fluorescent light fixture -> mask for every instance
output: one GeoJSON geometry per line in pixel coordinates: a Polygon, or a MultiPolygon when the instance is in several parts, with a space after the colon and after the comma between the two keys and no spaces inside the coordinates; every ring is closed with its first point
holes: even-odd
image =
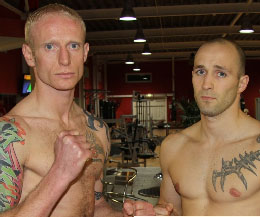
{"type": "Polygon", "coordinates": [[[141,71],[141,70],[138,64],[136,64],[138,63],[134,64],[133,71],[141,71]]]}
{"type": "Polygon", "coordinates": [[[126,21],[132,21],[136,20],[136,17],[133,9],[131,4],[131,0],[125,0],[124,8],[123,9],[119,20],[126,21]]]}
{"type": "Polygon", "coordinates": [[[134,64],[133,58],[131,54],[128,54],[127,58],[126,59],[125,64],[134,64]]]}
{"type": "Polygon", "coordinates": [[[136,35],[134,39],[134,42],[142,42],[142,43],[146,42],[145,35],[144,37],[143,29],[140,27],[138,27],[137,30],[136,35]]]}
{"type": "Polygon", "coordinates": [[[150,50],[149,45],[150,44],[146,43],[145,42],[143,50],[142,55],[151,55],[151,51],[150,50]]]}
{"type": "Polygon", "coordinates": [[[253,33],[254,31],[254,30],[251,23],[249,18],[248,15],[245,15],[242,20],[241,27],[242,28],[238,31],[241,33],[253,33]]]}

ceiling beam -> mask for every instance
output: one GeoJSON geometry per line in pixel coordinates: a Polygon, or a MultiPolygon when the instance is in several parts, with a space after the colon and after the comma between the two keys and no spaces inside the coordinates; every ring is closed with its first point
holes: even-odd
{"type": "MultiPolygon", "coordinates": [[[[133,58],[139,62],[149,61],[153,61],[170,60],[174,57],[177,59],[180,58],[184,59],[188,59],[189,58],[191,53],[190,51],[185,52],[181,51],[183,52],[173,52],[155,53],[151,54],[153,55],[148,56],[144,56],[140,54],[133,54],[133,58]]],[[[112,54],[110,55],[98,55],[98,57],[100,60],[107,61],[123,61],[126,59],[126,55],[124,54],[112,54]]],[[[249,58],[260,58],[260,50],[256,51],[245,51],[246,56],[249,58]]]]}
{"type": "MultiPolygon", "coordinates": [[[[236,25],[237,26],[215,26],[193,27],[189,27],[169,28],[165,28],[163,29],[164,37],[171,36],[176,36],[195,35],[221,35],[225,33],[230,34],[239,34],[239,32],[240,26],[236,25]]],[[[88,41],[95,40],[122,39],[126,39],[133,38],[136,33],[136,30],[118,30],[114,31],[109,31],[91,32],[87,32],[86,39],[88,41]]],[[[143,31],[146,37],[162,37],[161,34],[161,29],[144,29],[143,31]]],[[[254,25],[255,33],[260,32],[260,25],[254,25]]]]}
{"type": "Polygon", "coordinates": [[[19,48],[21,48],[24,41],[24,38],[8,37],[0,37],[0,52],[11,50],[19,48]]]}
{"type": "Polygon", "coordinates": [[[25,19],[26,15],[26,14],[16,8],[3,0],[0,0],[0,5],[1,5],[6,8],[18,15],[23,19],[25,19]]]}
{"type": "MultiPolygon", "coordinates": [[[[242,12],[253,13],[260,13],[260,3],[256,2],[249,5],[246,3],[233,3],[211,4],[203,4],[181,5],[169,6],[147,7],[133,7],[137,18],[147,17],[178,16],[184,16],[205,15],[228,14],[234,14],[242,12]]],[[[82,17],[85,20],[112,19],[119,19],[120,13],[121,15],[122,8],[113,8],[111,9],[102,9],[80,10],[77,11],[82,17]]]]}
{"type": "MultiPolygon", "coordinates": [[[[134,44],[114,45],[93,46],[90,45],[90,53],[105,52],[112,52],[110,51],[117,52],[135,52],[139,50],[140,52],[143,48],[143,44],[135,43],[134,44]]],[[[164,45],[161,44],[163,43],[153,43],[149,44],[151,51],[162,50],[168,51],[166,50],[169,49],[196,49],[204,43],[204,41],[193,41],[189,42],[174,42],[164,43],[164,45]]],[[[253,40],[249,41],[245,41],[241,40],[237,41],[236,41],[242,48],[245,47],[259,48],[260,51],[260,41],[253,40]]]]}

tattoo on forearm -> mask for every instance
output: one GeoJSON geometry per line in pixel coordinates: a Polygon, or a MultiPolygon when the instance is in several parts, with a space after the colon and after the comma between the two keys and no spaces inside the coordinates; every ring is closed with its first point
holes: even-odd
{"type": "MultiPolygon", "coordinates": [[[[253,169],[256,169],[256,167],[254,163],[253,163],[255,160],[260,161],[260,150],[258,150],[254,152],[252,151],[248,154],[249,153],[245,152],[244,156],[241,154],[239,154],[239,159],[235,158],[234,158],[230,161],[225,161],[222,157],[222,166],[221,171],[214,170],[212,176],[212,182],[215,190],[216,192],[216,181],[219,176],[220,178],[220,183],[222,191],[224,192],[224,185],[226,177],[227,176],[234,173],[238,176],[238,177],[242,182],[245,187],[246,191],[247,189],[247,182],[242,172],[241,173],[241,169],[245,169],[251,172],[255,175],[257,176],[257,175],[253,169]]],[[[258,136],[256,140],[258,144],[259,142],[260,144],[260,136],[258,136]]]]}
{"type": "Polygon", "coordinates": [[[100,198],[104,195],[103,194],[102,192],[95,192],[97,191],[94,192],[95,196],[96,201],[97,200],[102,199],[100,198]]]}
{"type": "Polygon", "coordinates": [[[23,145],[24,144],[24,140],[21,135],[25,135],[25,132],[14,119],[3,118],[4,121],[0,122],[0,213],[12,207],[18,203],[20,199],[22,188],[22,170],[20,166],[13,147],[13,142],[18,142],[23,145]]]}

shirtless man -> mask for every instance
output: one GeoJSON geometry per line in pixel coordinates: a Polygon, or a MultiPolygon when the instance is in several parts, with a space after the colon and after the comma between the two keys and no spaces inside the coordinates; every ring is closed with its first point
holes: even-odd
{"type": "MultiPolygon", "coordinates": [[[[199,49],[195,57],[192,78],[194,90],[194,96],[201,112],[201,121],[178,133],[170,135],[163,142],[160,153],[160,160],[163,176],[160,192],[160,198],[158,204],[154,209],[158,215],[170,215],[171,212],[161,208],[166,207],[165,204],[169,203],[173,204],[173,215],[190,215],[194,216],[205,215],[219,216],[224,215],[260,215],[260,183],[259,179],[260,171],[260,122],[243,113],[240,108],[240,94],[246,89],[249,79],[245,72],[245,56],[240,47],[230,41],[220,38],[203,44],[199,49]]],[[[130,203],[126,204],[128,214],[133,210],[130,203]]]]}
{"type": "Polygon", "coordinates": [[[194,96],[201,112],[201,121],[177,134],[170,135],[162,144],[161,155],[161,163],[163,175],[159,204],[163,204],[167,202],[173,203],[175,209],[178,214],[187,215],[260,215],[260,209],[259,205],[260,199],[260,183],[257,176],[260,172],[260,122],[243,113],[240,108],[240,94],[246,89],[249,79],[245,72],[245,57],[243,51],[235,43],[222,39],[217,39],[206,43],[200,47],[195,57],[192,75],[192,79],[194,90],[194,96]]]}
{"type": "Polygon", "coordinates": [[[110,147],[108,130],[106,125],[89,113],[82,110],[73,100],[75,87],[83,74],[83,66],[88,54],[89,46],[85,41],[86,32],[84,22],[74,10],[58,4],[53,4],[39,9],[28,17],[25,28],[25,43],[22,48],[23,53],[28,65],[33,69],[35,77],[35,86],[32,93],[15,106],[10,112],[0,119],[0,169],[1,173],[0,192],[0,216],[7,217],[11,216],[22,217],[112,217],[123,216],[122,212],[115,211],[107,204],[102,196],[102,172],[104,163],[108,156],[110,147]]]}

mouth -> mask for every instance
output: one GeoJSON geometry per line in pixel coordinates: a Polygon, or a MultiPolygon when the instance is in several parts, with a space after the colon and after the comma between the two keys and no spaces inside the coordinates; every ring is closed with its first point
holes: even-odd
{"type": "Polygon", "coordinates": [[[56,76],[66,79],[72,78],[75,74],[76,73],[70,72],[64,72],[60,73],[56,73],[56,76]]]}
{"type": "Polygon", "coordinates": [[[215,97],[207,96],[201,96],[201,99],[204,101],[211,101],[217,99],[215,97]]]}

